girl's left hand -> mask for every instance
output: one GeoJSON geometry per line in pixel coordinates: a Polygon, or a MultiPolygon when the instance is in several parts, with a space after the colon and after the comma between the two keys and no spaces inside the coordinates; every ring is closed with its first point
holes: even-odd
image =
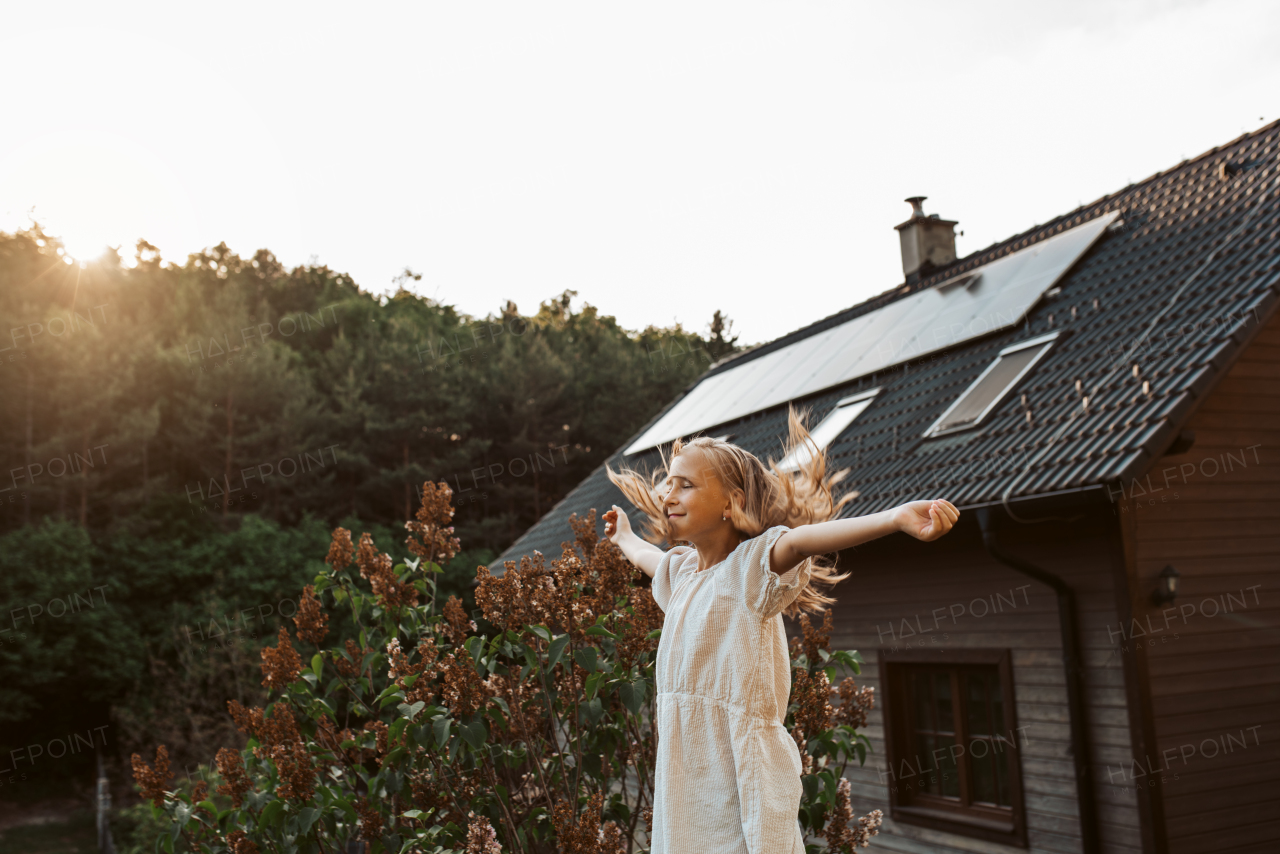
{"type": "Polygon", "coordinates": [[[938,539],[950,531],[959,516],[959,511],[948,501],[941,499],[930,501],[925,500],[906,503],[895,509],[894,519],[899,529],[921,541],[930,542],[938,539]]]}

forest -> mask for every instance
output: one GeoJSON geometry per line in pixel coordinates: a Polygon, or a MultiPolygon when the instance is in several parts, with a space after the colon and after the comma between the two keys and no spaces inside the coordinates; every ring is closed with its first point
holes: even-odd
{"type": "Polygon", "coordinates": [[[569,291],[550,297],[529,314],[510,302],[481,318],[413,293],[422,277],[406,268],[389,297],[363,289],[347,275],[313,263],[287,269],[265,248],[243,258],[223,244],[172,263],[144,240],[130,259],[113,252],[88,264],[70,258],[58,241],[36,225],[0,239],[0,677],[0,797],[33,798],[90,786],[97,753],[123,784],[130,752],[163,740],[179,768],[206,761],[217,746],[242,742],[225,712],[227,699],[261,703],[262,689],[244,676],[255,669],[259,651],[296,612],[299,589],[318,573],[334,526],[373,532],[380,547],[404,556],[404,521],[413,517],[424,481],[445,482],[453,491],[456,533],[464,549],[445,566],[439,590],[456,594],[473,610],[475,567],[489,562],[703,371],[736,347],[719,312],[702,333],[680,327],[626,330],[569,291]]]}

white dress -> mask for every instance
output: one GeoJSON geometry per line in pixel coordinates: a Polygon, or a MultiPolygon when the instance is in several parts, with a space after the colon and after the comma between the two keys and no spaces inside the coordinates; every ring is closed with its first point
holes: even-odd
{"type": "Polygon", "coordinates": [[[658,733],[651,854],[804,854],[803,838],[798,819],[802,764],[797,746],[783,725],[791,686],[788,651],[781,612],[800,594],[811,572],[798,567],[781,576],[769,569],[769,550],[787,528],[780,525],[740,544],[724,561],[698,573],[698,551],[677,546],[663,555],[653,579],[652,592],[665,617],[656,662],[658,733]]]}

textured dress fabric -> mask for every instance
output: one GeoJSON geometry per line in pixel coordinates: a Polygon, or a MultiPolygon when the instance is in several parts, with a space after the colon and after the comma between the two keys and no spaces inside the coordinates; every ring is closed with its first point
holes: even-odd
{"type": "Polygon", "coordinates": [[[789,529],[780,525],[740,544],[724,561],[699,572],[697,550],[675,546],[660,560],[651,589],[665,616],[656,662],[656,709],[658,734],[651,853],[660,854],[803,854],[805,848],[798,818],[802,766],[798,748],[783,725],[791,686],[788,651],[781,613],[809,582],[810,569],[807,563],[780,576],[769,569],[769,553],[776,539],[789,529]]]}

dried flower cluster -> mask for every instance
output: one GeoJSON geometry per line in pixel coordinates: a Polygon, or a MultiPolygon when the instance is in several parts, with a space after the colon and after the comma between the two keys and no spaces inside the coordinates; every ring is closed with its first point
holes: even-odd
{"type": "Polygon", "coordinates": [[[228,848],[232,854],[260,854],[260,850],[256,843],[249,839],[245,831],[241,830],[236,830],[229,834],[226,840],[228,848]]]}
{"type": "Polygon", "coordinates": [[[509,741],[530,741],[546,730],[546,703],[540,688],[531,681],[509,679],[501,674],[491,674],[483,683],[486,694],[491,697],[501,697],[507,704],[510,712],[506,717],[508,728],[506,733],[495,733],[500,737],[505,735],[509,741]]]}
{"type": "Polygon", "coordinates": [[[649,643],[644,636],[661,625],[661,613],[647,593],[632,586],[637,570],[610,541],[599,539],[596,530],[596,515],[593,509],[584,520],[573,514],[569,521],[575,533],[575,544],[565,544],[561,557],[548,568],[541,553],[522,558],[520,562],[506,561],[502,577],[493,577],[487,567],[478,567],[476,601],[489,622],[506,630],[519,631],[526,625],[543,624],[557,633],[569,633],[575,646],[588,640],[584,631],[595,623],[599,615],[613,615],[615,624],[621,616],[617,613],[621,603],[641,606],[638,612],[642,625],[630,628],[626,648],[631,662],[649,643]]]}
{"type": "Polygon", "coordinates": [[[276,793],[279,798],[307,801],[314,795],[316,771],[307,745],[299,733],[292,709],[287,703],[279,702],[272,707],[270,717],[259,707],[247,709],[236,700],[230,700],[227,706],[239,730],[249,734],[261,742],[253,750],[255,757],[273,760],[280,780],[276,793]]]}
{"type": "Polygon", "coordinates": [[[361,829],[361,837],[367,842],[379,842],[382,835],[383,819],[379,812],[371,806],[363,796],[355,799],[353,805],[359,817],[359,822],[361,829]]]}
{"type": "Polygon", "coordinates": [[[459,646],[464,643],[469,633],[477,631],[477,624],[468,618],[463,607],[462,600],[455,595],[451,595],[444,606],[443,613],[447,624],[446,633],[452,643],[459,646]]]}
{"type": "Polygon", "coordinates": [[[464,854],[501,854],[502,847],[497,840],[496,832],[486,817],[469,813],[470,822],[468,826],[467,842],[464,854]]]}
{"type": "Polygon", "coordinates": [[[859,729],[866,726],[869,711],[874,708],[874,696],[875,688],[870,686],[859,689],[852,677],[846,677],[841,683],[838,691],[841,702],[835,713],[835,722],[859,729]]]}
{"type": "Polygon", "coordinates": [[[269,689],[283,689],[297,679],[302,667],[301,657],[293,647],[286,628],[282,625],[279,630],[277,647],[273,648],[268,646],[261,651],[263,679],[262,684],[269,689]]]}
{"type": "Polygon", "coordinates": [[[799,748],[804,774],[810,774],[813,758],[806,749],[809,738],[830,729],[834,711],[829,701],[832,693],[826,671],[820,670],[813,677],[806,670],[796,669],[794,673],[790,703],[795,705],[794,724],[791,733],[799,748]]]}
{"type": "Polygon", "coordinates": [[[339,527],[332,532],[332,540],[329,551],[326,557],[326,562],[336,571],[340,571],[350,565],[355,549],[351,539],[351,532],[347,529],[339,527]]]}
{"type": "Polygon", "coordinates": [[[469,654],[464,651],[460,656],[451,652],[442,658],[438,666],[441,677],[441,699],[444,705],[453,710],[459,719],[466,718],[485,705],[489,696],[469,654]]]}
{"type": "Polygon", "coordinates": [[[321,644],[328,631],[328,615],[323,611],[320,601],[315,595],[314,585],[305,585],[297,613],[293,618],[297,629],[298,638],[318,646],[321,644]]]}
{"type": "Polygon", "coordinates": [[[411,704],[421,701],[429,704],[434,702],[436,691],[437,660],[439,652],[432,640],[424,638],[417,647],[419,661],[411,664],[403,652],[398,638],[393,638],[387,645],[386,650],[389,661],[388,675],[405,693],[405,702],[411,704]],[[411,686],[409,677],[414,677],[411,686]]]}
{"type": "Polygon", "coordinates": [[[217,793],[231,797],[234,808],[241,808],[245,796],[251,789],[251,782],[246,773],[242,758],[239,752],[228,748],[221,748],[214,759],[219,774],[224,782],[218,786],[217,793]]]}
{"type": "Polygon", "coordinates": [[[854,822],[850,798],[851,785],[848,779],[842,777],[837,785],[836,803],[831,819],[822,834],[827,841],[829,850],[850,854],[856,848],[868,848],[870,838],[877,835],[882,822],[883,814],[881,810],[875,810],[854,822]]]}
{"type": "Polygon", "coordinates": [[[138,754],[132,754],[131,761],[134,778],[141,791],[142,797],[151,800],[154,806],[159,807],[163,805],[167,785],[172,776],[167,748],[161,744],[156,751],[154,768],[143,761],[138,754]]]}
{"type": "Polygon", "coordinates": [[[476,571],[477,580],[476,601],[487,621],[504,630],[521,631],[525,625],[538,624],[550,625],[556,601],[554,582],[541,554],[535,551],[533,559],[523,556],[518,566],[513,560],[505,562],[505,573],[499,577],[492,576],[487,566],[479,566],[476,571]]]}
{"type": "Polygon", "coordinates": [[[460,549],[460,542],[453,534],[455,529],[450,523],[454,514],[451,502],[452,491],[445,482],[434,484],[428,481],[423,484],[421,506],[415,514],[416,518],[405,523],[405,527],[411,533],[405,542],[414,554],[428,561],[440,564],[453,558],[460,549]]]}
{"type": "Polygon", "coordinates": [[[800,622],[802,635],[792,638],[790,646],[792,657],[796,657],[802,648],[809,664],[821,663],[819,650],[825,650],[830,652],[830,638],[833,627],[833,612],[827,608],[823,613],[823,624],[821,628],[814,627],[807,612],[800,615],[800,622]]]}
{"type": "Polygon", "coordinates": [[[368,580],[380,606],[390,611],[397,611],[406,606],[415,606],[418,602],[418,593],[411,583],[401,581],[394,571],[392,558],[388,554],[377,551],[371,535],[367,532],[362,534],[355,558],[362,577],[368,580]]]}
{"type": "Polygon", "coordinates": [[[363,659],[373,650],[367,647],[361,648],[353,639],[347,639],[344,644],[347,655],[346,657],[335,651],[332,655],[336,667],[341,676],[349,680],[353,680],[361,676],[363,659]]]}
{"type": "Polygon", "coordinates": [[[601,827],[601,813],[604,797],[599,793],[594,793],[575,822],[573,805],[566,801],[559,801],[553,809],[553,821],[556,831],[556,839],[562,854],[625,854],[627,849],[624,837],[614,821],[608,821],[601,827]]]}

